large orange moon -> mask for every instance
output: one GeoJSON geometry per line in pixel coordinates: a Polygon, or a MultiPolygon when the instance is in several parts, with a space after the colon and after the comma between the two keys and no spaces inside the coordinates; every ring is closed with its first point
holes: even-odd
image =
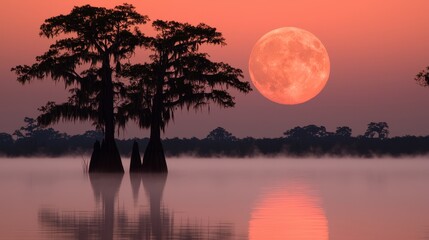
{"type": "Polygon", "coordinates": [[[273,240],[329,240],[328,222],[324,212],[320,206],[318,201],[315,197],[305,193],[305,191],[291,191],[279,190],[270,193],[265,196],[262,201],[258,203],[251,213],[251,218],[249,222],[249,240],[264,240],[268,239],[273,240]]]}
{"type": "Polygon", "coordinates": [[[325,86],[328,80],[330,72],[330,60],[326,49],[320,40],[313,34],[305,30],[293,27],[285,27],[270,31],[259,39],[253,47],[249,60],[249,71],[251,79],[256,88],[263,96],[272,101],[281,104],[293,105],[306,102],[318,95],[325,86]]]}

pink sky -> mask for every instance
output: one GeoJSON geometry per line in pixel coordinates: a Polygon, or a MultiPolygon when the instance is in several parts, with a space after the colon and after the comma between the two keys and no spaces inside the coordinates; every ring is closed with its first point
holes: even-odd
{"type": "MultiPolygon", "coordinates": [[[[275,28],[289,26],[302,28],[313,33],[324,43],[331,59],[331,74],[325,89],[314,99],[301,105],[289,106],[276,104],[264,98],[256,90],[247,95],[236,94],[237,106],[232,109],[219,109],[213,105],[209,113],[177,112],[175,121],[167,129],[165,137],[205,137],[209,131],[218,126],[222,126],[238,137],[279,137],[286,130],[295,126],[311,124],[323,125],[333,132],[337,126],[346,125],[352,127],[354,135],[362,134],[370,121],[387,121],[393,135],[428,135],[429,106],[429,90],[419,86],[413,81],[415,74],[429,64],[429,2],[425,0],[394,0],[389,2],[377,0],[343,1],[336,0],[318,1],[303,0],[299,1],[289,0],[244,1],[240,0],[198,1],[185,0],[179,1],[131,0],[127,2],[134,5],[140,13],[148,15],[152,19],[175,20],[195,24],[203,22],[215,27],[225,35],[228,45],[211,53],[213,59],[225,61],[245,72],[245,80],[250,81],[248,73],[248,59],[253,45],[262,35],[275,28]]],[[[66,14],[76,5],[88,4],[110,7],[123,3],[123,1],[102,1],[4,0],[0,9],[0,132],[11,133],[23,125],[24,116],[37,117],[37,108],[51,100],[62,101],[68,96],[62,83],[55,84],[48,80],[23,86],[16,82],[16,77],[8,70],[15,65],[33,63],[35,56],[42,54],[53,41],[38,37],[39,28],[44,19],[61,14],[66,14]]],[[[79,133],[92,128],[89,124],[76,123],[55,125],[59,130],[71,133],[79,133]]],[[[149,132],[130,125],[121,137],[147,137],[149,132]]]]}

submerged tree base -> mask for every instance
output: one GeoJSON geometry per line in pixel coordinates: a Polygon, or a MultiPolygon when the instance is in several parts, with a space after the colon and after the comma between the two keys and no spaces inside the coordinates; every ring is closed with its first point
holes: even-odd
{"type": "Polygon", "coordinates": [[[168,171],[164,152],[161,140],[159,139],[150,139],[147,147],[144,154],[142,166],[142,172],[159,173],[167,173],[168,171]]]}
{"type": "Polygon", "coordinates": [[[122,165],[121,158],[117,147],[115,142],[109,141],[103,141],[100,147],[99,141],[95,141],[94,147],[90,162],[89,169],[89,173],[124,173],[124,169],[122,165]]]}
{"type": "Polygon", "coordinates": [[[141,172],[142,170],[142,166],[140,153],[138,145],[139,144],[135,141],[134,140],[132,151],[130,164],[130,168],[129,169],[130,173],[141,172]]]}

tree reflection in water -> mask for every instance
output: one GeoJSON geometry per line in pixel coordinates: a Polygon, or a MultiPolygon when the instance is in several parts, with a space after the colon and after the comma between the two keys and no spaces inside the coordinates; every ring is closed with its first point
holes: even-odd
{"type": "Polygon", "coordinates": [[[39,222],[46,236],[55,239],[77,239],[81,240],[90,239],[101,239],[105,240],[116,239],[168,240],[223,240],[234,239],[233,228],[232,224],[226,223],[219,223],[212,225],[209,222],[198,219],[194,220],[180,218],[180,220],[175,220],[173,211],[163,206],[162,199],[164,188],[167,178],[167,174],[130,174],[130,181],[135,205],[137,205],[140,185],[142,183],[149,201],[149,209],[144,209],[137,213],[129,213],[124,210],[115,210],[115,202],[122,182],[123,174],[98,174],[89,176],[94,195],[95,201],[102,204],[102,208],[87,212],[79,211],[63,211],[55,209],[43,208],[39,210],[39,222]]]}

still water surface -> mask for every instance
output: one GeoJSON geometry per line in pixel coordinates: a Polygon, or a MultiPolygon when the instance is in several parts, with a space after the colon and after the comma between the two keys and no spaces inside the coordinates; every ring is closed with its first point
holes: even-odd
{"type": "MultiPolygon", "coordinates": [[[[82,160],[78,158],[62,158],[58,159],[0,159],[0,239],[188,239],[194,239],[307,240],[418,240],[429,239],[429,159],[203,159],[169,159],[169,176],[133,175],[87,175],[82,172],[82,160]]],[[[124,167],[128,167],[129,162],[124,161],[124,167]]]]}

